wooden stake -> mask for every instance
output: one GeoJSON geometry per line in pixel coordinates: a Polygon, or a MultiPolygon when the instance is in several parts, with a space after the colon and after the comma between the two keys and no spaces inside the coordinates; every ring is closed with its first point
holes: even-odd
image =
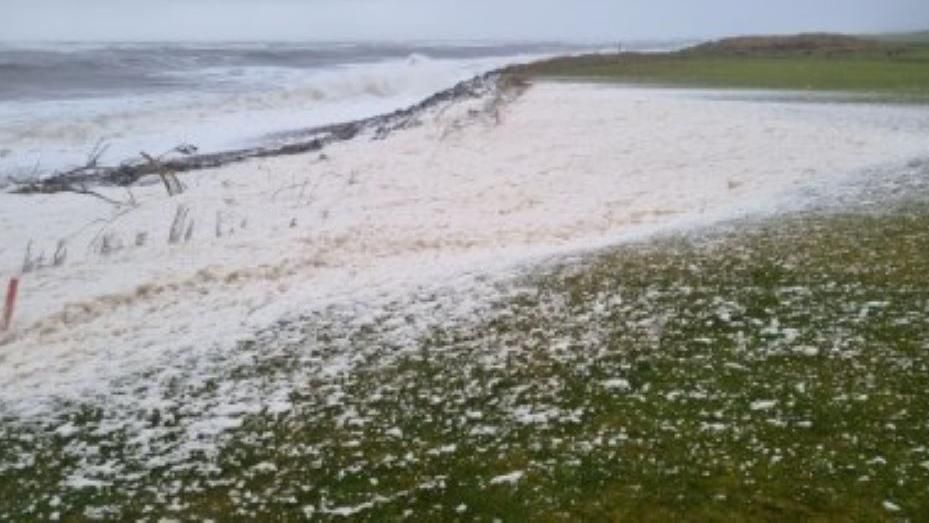
{"type": "Polygon", "coordinates": [[[7,331],[11,326],[17,296],[19,279],[15,277],[10,279],[7,291],[2,321],[0,324],[0,331],[7,331]]]}

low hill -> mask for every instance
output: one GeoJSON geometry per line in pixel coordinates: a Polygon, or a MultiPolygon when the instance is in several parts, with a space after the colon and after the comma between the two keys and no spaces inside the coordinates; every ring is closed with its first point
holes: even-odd
{"type": "Polygon", "coordinates": [[[747,36],[730,38],[709,42],[692,47],[683,52],[707,55],[735,55],[742,56],[812,54],[847,54],[880,51],[900,51],[901,47],[885,42],[840,34],[813,33],[785,36],[747,36]]]}
{"type": "Polygon", "coordinates": [[[929,44],[912,41],[890,41],[835,34],[802,34],[790,36],[745,36],[708,42],[675,52],[655,53],[609,53],[555,58],[509,69],[513,73],[530,78],[537,77],[682,87],[766,89],[806,91],[854,92],[902,101],[926,103],[929,99],[929,44]]]}

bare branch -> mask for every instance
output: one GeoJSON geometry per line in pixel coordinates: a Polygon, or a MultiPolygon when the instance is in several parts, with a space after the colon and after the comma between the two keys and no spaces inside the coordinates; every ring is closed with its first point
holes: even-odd
{"type": "Polygon", "coordinates": [[[82,186],[80,187],[68,187],[62,188],[60,192],[67,192],[91,196],[95,197],[115,206],[120,207],[126,205],[135,206],[134,199],[129,202],[124,202],[112,199],[92,190],[90,190],[82,186]]]}

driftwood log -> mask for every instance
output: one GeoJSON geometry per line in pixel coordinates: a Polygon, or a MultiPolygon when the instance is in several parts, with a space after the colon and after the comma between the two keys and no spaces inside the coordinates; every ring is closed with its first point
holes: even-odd
{"type": "Polygon", "coordinates": [[[418,118],[424,111],[441,104],[462,99],[477,98],[507,87],[508,82],[502,80],[507,70],[497,70],[478,76],[435,94],[413,106],[386,114],[350,122],[274,134],[269,137],[283,145],[250,148],[206,154],[196,154],[196,147],[184,146],[173,149],[183,155],[174,158],[154,157],[144,153],[141,159],[129,161],[113,166],[101,166],[98,161],[106,148],[99,143],[87,163],[83,166],[36,179],[14,180],[13,193],[26,194],[70,192],[102,197],[88,188],[93,185],[114,186],[130,186],[146,175],[155,174],[161,176],[170,195],[177,187],[169,188],[174,182],[166,178],[166,173],[177,173],[212,168],[256,158],[301,154],[320,150],[332,143],[349,140],[366,131],[373,131],[373,139],[383,139],[394,131],[418,124],[418,118]]]}

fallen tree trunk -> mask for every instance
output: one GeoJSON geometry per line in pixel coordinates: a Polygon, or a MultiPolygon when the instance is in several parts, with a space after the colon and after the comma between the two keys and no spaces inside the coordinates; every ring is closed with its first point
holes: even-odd
{"type": "Polygon", "coordinates": [[[413,106],[390,113],[346,123],[328,125],[297,131],[278,133],[269,138],[285,143],[275,146],[257,147],[205,154],[190,154],[180,157],[159,159],[151,162],[151,157],[111,166],[98,166],[95,158],[85,166],[33,180],[14,181],[13,193],[24,194],[75,192],[74,187],[85,188],[89,185],[130,186],[146,175],[168,172],[177,173],[218,167],[250,159],[300,154],[317,151],[332,143],[349,140],[366,131],[373,131],[373,139],[383,139],[395,130],[406,128],[418,123],[417,118],[425,111],[437,105],[462,99],[479,97],[507,87],[501,80],[506,70],[497,70],[463,81],[451,88],[435,94],[413,106]]]}

